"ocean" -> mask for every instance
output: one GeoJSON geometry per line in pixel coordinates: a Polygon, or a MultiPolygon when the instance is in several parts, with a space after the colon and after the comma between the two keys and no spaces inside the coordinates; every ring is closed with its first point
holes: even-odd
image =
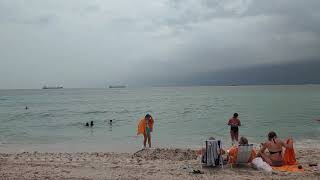
{"type": "Polygon", "coordinates": [[[320,138],[320,85],[297,85],[293,86],[212,86],[190,87],[163,87],[141,88],[105,89],[73,89],[19,90],[0,90],[0,152],[9,152],[37,151],[54,152],[104,151],[125,152],[131,152],[142,148],[142,136],[136,136],[137,123],[146,113],[150,113],[155,119],[154,131],[152,135],[153,147],[167,147],[196,148],[201,147],[205,139],[212,136],[223,141],[225,146],[230,145],[229,128],[226,123],[233,113],[237,112],[241,121],[240,135],[248,138],[250,143],[258,144],[266,140],[267,133],[272,130],[276,132],[280,138],[294,137],[297,146],[319,146],[320,138]],[[94,127],[84,127],[85,122],[94,121],[94,127]],[[111,125],[108,120],[114,120],[111,125]]]}

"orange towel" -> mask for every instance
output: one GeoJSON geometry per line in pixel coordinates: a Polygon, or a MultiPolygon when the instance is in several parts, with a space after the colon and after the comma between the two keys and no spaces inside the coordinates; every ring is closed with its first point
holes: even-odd
{"type": "MultiPolygon", "coordinates": [[[[284,164],[287,165],[295,165],[297,164],[295,156],[295,152],[293,148],[292,147],[292,149],[286,148],[285,151],[283,159],[284,160],[284,164]]],[[[287,144],[291,144],[292,146],[293,147],[293,143],[292,140],[287,140],[287,144]]]]}
{"type": "MultiPolygon", "coordinates": [[[[292,172],[302,172],[305,170],[303,169],[299,169],[297,164],[298,164],[295,157],[295,152],[293,148],[292,148],[286,148],[283,159],[285,165],[280,167],[272,167],[273,170],[281,171],[292,172]]],[[[292,146],[293,147],[293,141],[291,140],[287,140],[286,144],[291,144],[292,146]]]]}
{"type": "MultiPolygon", "coordinates": [[[[234,146],[230,148],[229,151],[228,156],[229,154],[229,163],[235,163],[237,161],[238,147],[236,146],[234,146]]],[[[248,161],[249,164],[256,156],[256,154],[255,150],[252,150],[250,158],[248,161]]]]}
{"type": "Polygon", "coordinates": [[[294,172],[304,172],[304,169],[300,169],[299,170],[298,165],[283,165],[285,166],[277,167],[272,167],[273,170],[279,171],[294,172]]]}
{"type": "MultiPolygon", "coordinates": [[[[145,118],[144,118],[140,120],[138,124],[137,135],[142,134],[146,134],[146,122],[145,118]]],[[[154,121],[152,117],[149,123],[150,128],[150,132],[154,131],[153,130],[153,127],[154,121]]]]}

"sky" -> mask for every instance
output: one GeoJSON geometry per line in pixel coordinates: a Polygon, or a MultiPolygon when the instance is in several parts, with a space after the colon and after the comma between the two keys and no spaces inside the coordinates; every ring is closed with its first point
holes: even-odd
{"type": "Polygon", "coordinates": [[[0,89],[31,88],[40,88],[44,85],[54,86],[59,85],[70,88],[87,87],[104,87],[108,85],[122,84],[133,85],[157,85],[156,80],[167,81],[174,85],[173,79],[191,77],[195,74],[206,72],[219,72],[231,69],[244,69],[252,67],[262,67],[266,65],[289,64],[311,60],[320,62],[320,0],[261,0],[257,1],[249,0],[134,0],[0,0],[0,89]]]}

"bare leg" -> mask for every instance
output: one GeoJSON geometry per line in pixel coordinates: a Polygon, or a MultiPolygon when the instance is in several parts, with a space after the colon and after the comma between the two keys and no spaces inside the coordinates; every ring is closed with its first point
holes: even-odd
{"type": "Polygon", "coordinates": [[[231,129],[230,134],[232,142],[232,146],[234,143],[235,136],[233,131],[231,129]]]}
{"type": "Polygon", "coordinates": [[[144,149],[146,147],[147,135],[146,134],[142,134],[144,135],[144,139],[143,141],[144,149]]]}
{"type": "Polygon", "coordinates": [[[150,132],[147,136],[149,147],[150,149],[151,147],[151,136],[150,132]]]}
{"type": "Polygon", "coordinates": [[[239,135],[239,131],[238,131],[234,133],[235,138],[234,138],[238,143],[239,140],[238,139],[239,135]]]}

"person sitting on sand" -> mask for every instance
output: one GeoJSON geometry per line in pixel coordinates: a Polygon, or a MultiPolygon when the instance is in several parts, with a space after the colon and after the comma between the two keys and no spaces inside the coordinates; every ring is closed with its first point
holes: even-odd
{"type": "MultiPolygon", "coordinates": [[[[291,149],[293,148],[293,144],[291,143],[285,143],[278,138],[275,132],[272,131],[268,133],[268,141],[264,143],[262,143],[262,147],[259,152],[258,155],[259,156],[267,163],[272,166],[274,166],[278,167],[284,165],[283,156],[283,147],[286,148],[291,149]],[[265,151],[267,148],[269,152],[269,154],[266,154],[265,151]]],[[[293,142],[291,137],[288,141],[293,142]]]]}
{"type": "MultiPolygon", "coordinates": [[[[239,146],[235,146],[231,147],[228,151],[229,163],[235,163],[237,161],[238,147],[239,146]]],[[[241,137],[239,141],[239,145],[249,145],[247,138],[243,137],[241,137]]],[[[250,157],[248,161],[248,163],[251,163],[252,161],[256,156],[256,152],[257,151],[253,150],[252,149],[250,157]]]]}
{"type": "Polygon", "coordinates": [[[153,127],[154,121],[151,115],[149,114],[147,114],[144,118],[139,121],[137,135],[142,134],[143,134],[144,138],[143,143],[144,148],[146,148],[146,142],[148,141],[149,148],[151,148],[151,132],[153,131],[153,127]]]}
{"type": "Polygon", "coordinates": [[[230,133],[232,142],[232,146],[234,144],[234,140],[236,140],[238,143],[239,130],[239,126],[241,126],[241,123],[239,119],[238,118],[238,113],[234,113],[233,118],[229,119],[228,124],[230,127],[230,133]]]}

